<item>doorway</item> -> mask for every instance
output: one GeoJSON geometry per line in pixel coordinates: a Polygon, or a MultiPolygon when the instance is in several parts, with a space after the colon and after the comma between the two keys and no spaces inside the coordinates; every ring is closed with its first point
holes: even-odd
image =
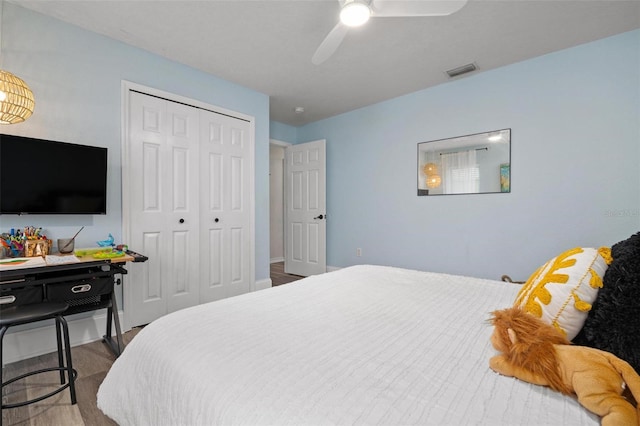
{"type": "Polygon", "coordinates": [[[290,274],[284,272],[284,262],[275,262],[270,264],[270,276],[272,284],[272,287],[290,283],[301,279],[306,277],[290,274]]]}
{"type": "Polygon", "coordinates": [[[326,242],[325,157],[325,140],[321,140],[294,145],[285,142],[270,139],[270,257],[272,282],[274,286],[274,277],[282,278],[279,270],[284,268],[283,273],[292,277],[307,276],[326,272],[326,242]]]}
{"type": "Polygon", "coordinates": [[[286,147],[291,144],[271,139],[270,142],[270,164],[269,168],[270,198],[270,278],[273,287],[299,280],[301,276],[284,273],[285,247],[284,222],[285,219],[284,214],[285,203],[284,196],[284,166],[286,147]]]}
{"type": "Polygon", "coordinates": [[[270,193],[270,263],[284,262],[285,257],[284,216],[284,172],[285,150],[290,144],[272,139],[270,142],[270,156],[269,171],[270,193]]]}

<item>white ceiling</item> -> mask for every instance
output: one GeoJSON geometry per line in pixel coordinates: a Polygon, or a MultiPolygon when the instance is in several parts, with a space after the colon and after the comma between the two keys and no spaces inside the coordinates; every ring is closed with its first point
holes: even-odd
{"type": "Polygon", "coordinates": [[[174,0],[170,1],[150,0],[6,0],[8,1],[202,70],[270,96],[270,119],[296,126],[311,122],[446,82],[450,79],[444,71],[472,62],[476,62],[480,72],[627,31],[640,28],[640,0],[536,0],[472,0],[460,11],[445,17],[378,18],[370,20],[365,26],[351,30],[334,55],[319,66],[311,64],[311,57],[320,43],[337,22],[339,10],[338,0],[174,0]],[[305,113],[296,114],[293,109],[304,106],[305,113]]]}

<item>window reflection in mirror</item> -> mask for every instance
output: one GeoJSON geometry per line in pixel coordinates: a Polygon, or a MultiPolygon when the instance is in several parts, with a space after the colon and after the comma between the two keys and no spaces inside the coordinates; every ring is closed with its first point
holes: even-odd
{"type": "Polygon", "coordinates": [[[418,195],[438,195],[484,193],[510,193],[510,157],[511,129],[493,131],[426,142],[418,143],[418,168],[417,172],[418,182],[418,195]]]}

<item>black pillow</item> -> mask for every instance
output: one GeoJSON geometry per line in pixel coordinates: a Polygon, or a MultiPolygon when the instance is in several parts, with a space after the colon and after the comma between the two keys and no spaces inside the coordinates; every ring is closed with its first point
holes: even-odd
{"type": "Polygon", "coordinates": [[[640,231],[629,238],[614,245],[611,249],[612,261],[605,273],[603,280],[603,288],[600,289],[581,331],[573,340],[574,344],[592,347],[609,352],[628,362],[640,374],[640,231]]]}

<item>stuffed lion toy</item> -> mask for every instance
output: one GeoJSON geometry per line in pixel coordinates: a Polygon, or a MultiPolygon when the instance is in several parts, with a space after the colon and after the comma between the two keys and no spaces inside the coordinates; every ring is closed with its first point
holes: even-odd
{"type": "Polygon", "coordinates": [[[627,426],[640,425],[640,404],[635,409],[633,399],[640,402],[640,377],[631,366],[611,353],[588,347],[570,345],[569,341],[552,326],[517,307],[507,309],[493,312],[491,322],[495,328],[491,338],[492,346],[502,354],[490,358],[490,368],[504,376],[511,376],[530,383],[549,387],[566,395],[576,395],[579,401],[585,408],[601,417],[601,425],[606,426],[627,426]],[[624,397],[625,385],[630,392],[629,399],[624,397]]]}

